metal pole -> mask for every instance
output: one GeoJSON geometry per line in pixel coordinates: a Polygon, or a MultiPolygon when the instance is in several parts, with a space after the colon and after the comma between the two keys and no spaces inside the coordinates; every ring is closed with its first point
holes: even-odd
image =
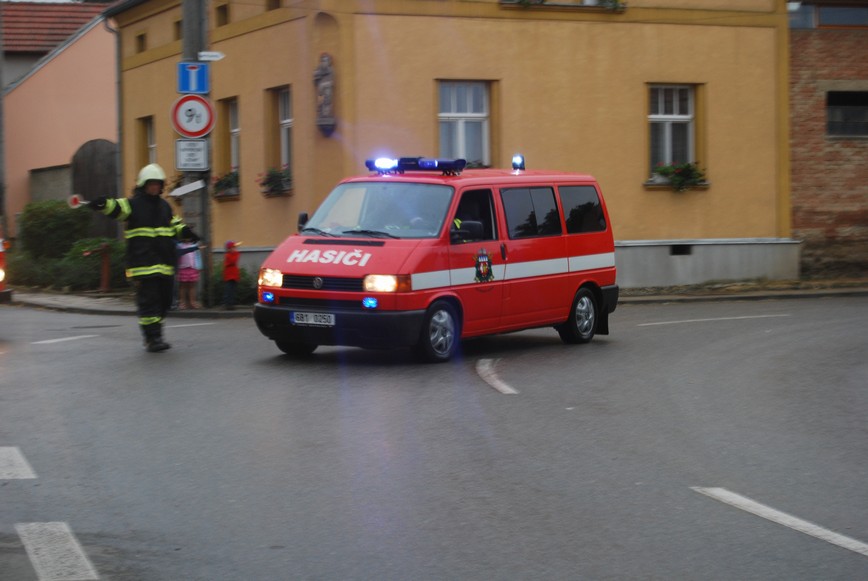
{"type": "MultiPolygon", "coordinates": [[[[199,60],[199,53],[207,48],[207,34],[208,30],[207,9],[207,0],[182,0],[182,59],[186,62],[195,62],[199,60]]],[[[200,172],[185,171],[184,183],[190,183],[200,179],[205,181],[206,187],[199,191],[200,223],[198,230],[204,244],[202,273],[204,281],[202,285],[203,291],[201,295],[204,304],[211,307],[214,303],[211,291],[212,261],[212,238],[210,228],[210,212],[209,195],[210,171],[200,172]]],[[[210,159],[210,137],[206,137],[206,149],[209,153],[210,159]]],[[[205,95],[206,99],[211,96],[205,95]]]]}

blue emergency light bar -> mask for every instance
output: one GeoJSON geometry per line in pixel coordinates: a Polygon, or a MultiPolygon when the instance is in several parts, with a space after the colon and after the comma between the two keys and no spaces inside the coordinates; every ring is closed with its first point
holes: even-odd
{"type": "Polygon", "coordinates": [[[463,159],[446,159],[415,157],[404,157],[399,159],[385,158],[379,158],[372,160],[366,160],[365,165],[371,171],[375,171],[381,174],[394,173],[403,173],[406,171],[437,171],[447,175],[458,175],[466,166],[467,162],[463,159]]]}

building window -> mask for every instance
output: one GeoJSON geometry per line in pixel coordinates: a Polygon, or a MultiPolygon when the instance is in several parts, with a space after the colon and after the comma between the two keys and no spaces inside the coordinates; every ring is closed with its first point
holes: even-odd
{"type": "Polygon", "coordinates": [[[216,6],[215,11],[215,23],[217,27],[227,25],[229,22],[229,3],[216,6]]]}
{"type": "Polygon", "coordinates": [[[868,136],[868,91],[836,91],[827,93],[827,135],[842,136],[868,136]]]}
{"type": "Polygon", "coordinates": [[[238,98],[221,99],[218,103],[217,114],[218,116],[216,126],[218,130],[215,135],[215,163],[218,173],[237,172],[240,168],[240,120],[238,98]]]}
{"type": "Polygon", "coordinates": [[[175,41],[182,40],[183,34],[183,24],[181,20],[178,20],[173,23],[173,38],[175,41]]]}
{"type": "Polygon", "coordinates": [[[489,141],[489,88],[486,82],[472,82],[442,81],[439,85],[439,122],[440,156],[448,158],[463,158],[472,166],[490,166],[489,141]]]}
{"type": "Polygon", "coordinates": [[[695,125],[694,108],[694,90],[693,86],[677,85],[652,85],[650,89],[649,111],[650,147],[650,175],[657,166],[693,162],[695,161],[694,144],[695,125]]]}
{"type": "Polygon", "coordinates": [[[234,98],[227,100],[228,123],[229,139],[229,146],[230,168],[233,171],[238,171],[240,164],[240,129],[238,105],[238,100],[234,98]]]}
{"type": "Polygon", "coordinates": [[[135,40],[135,49],[136,53],[141,53],[147,51],[147,38],[145,33],[136,35],[135,40]]]}
{"type": "Polygon", "coordinates": [[[279,158],[281,169],[288,170],[292,170],[292,136],[293,120],[292,105],[290,89],[287,87],[279,90],[277,94],[278,100],[278,121],[279,143],[279,158]]]}
{"type": "Polygon", "coordinates": [[[269,11],[274,10],[280,8],[281,4],[281,0],[267,0],[266,3],[266,10],[269,11]]]}
{"type": "Polygon", "coordinates": [[[137,119],[137,162],[142,166],[152,163],[156,163],[157,157],[157,150],[154,126],[154,120],[152,116],[137,119]]]}
{"type": "Polygon", "coordinates": [[[806,29],[827,27],[860,28],[868,27],[868,7],[846,6],[818,6],[802,3],[789,11],[789,27],[795,29],[806,29]]]}

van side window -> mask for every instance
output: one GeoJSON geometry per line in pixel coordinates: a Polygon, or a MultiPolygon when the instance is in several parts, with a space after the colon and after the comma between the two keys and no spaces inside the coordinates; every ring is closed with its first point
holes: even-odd
{"type": "Polygon", "coordinates": [[[562,206],[564,210],[567,232],[571,234],[580,233],[605,231],[607,226],[601,203],[596,189],[592,186],[560,186],[559,190],[562,206]]]}
{"type": "MultiPolygon", "coordinates": [[[[497,230],[491,190],[472,190],[463,193],[453,220],[452,229],[456,230],[461,221],[469,221],[482,222],[482,238],[471,238],[475,240],[493,240],[497,238],[497,230]]],[[[461,237],[460,241],[464,242],[472,240],[461,237]]]]}
{"type": "Polygon", "coordinates": [[[562,233],[560,218],[552,188],[546,187],[536,187],[532,188],[516,188],[504,189],[501,193],[510,239],[521,238],[558,235],[562,233]]]}

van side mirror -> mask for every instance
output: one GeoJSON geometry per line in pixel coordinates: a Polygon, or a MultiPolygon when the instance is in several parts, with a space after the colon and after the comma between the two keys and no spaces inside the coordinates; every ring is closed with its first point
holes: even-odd
{"type": "Polygon", "coordinates": [[[461,243],[483,239],[484,229],[481,221],[467,220],[463,220],[459,229],[455,230],[451,230],[451,243],[461,243]]]}
{"type": "Polygon", "coordinates": [[[299,213],[298,222],[298,230],[301,231],[308,221],[309,220],[309,216],[307,212],[301,212],[299,213]]]}

